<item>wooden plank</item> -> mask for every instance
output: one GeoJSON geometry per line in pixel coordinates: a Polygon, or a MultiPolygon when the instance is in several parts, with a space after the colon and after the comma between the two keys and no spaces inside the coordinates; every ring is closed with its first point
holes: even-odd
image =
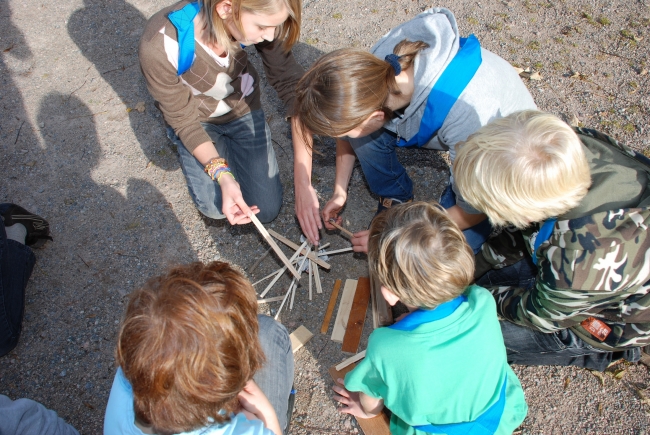
{"type": "Polygon", "coordinates": [[[292,346],[292,351],[294,353],[306,344],[313,337],[313,333],[312,333],[304,326],[302,325],[290,334],[290,338],[292,346]]]}
{"type": "Polygon", "coordinates": [[[346,280],[338,311],[334,324],[331,340],[337,342],[341,343],[343,340],[348,321],[349,316],[357,284],[357,280],[346,280]]]}
{"type": "Polygon", "coordinates": [[[250,218],[260,233],[266,240],[273,249],[284,264],[287,268],[297,279],[300,275],[293,267],[288,259],[284,254],[275,241],[270,235],[264,226],[263,226],[254,213],[251,213],[250,218]]]}
{"type": "Polygon", "coordinates": [[[381,292],[381,286],[375,278],[371,276],[370,278],[371,294],[371,302],[373,317],[373,330],[381,326],[386,326],[393,323],[392,312],[390,305],[385,300],[381,292]]]}
{"type": "Polygon", "coordinates": [[[342,282],[339,278],[335,282],[326,311],[321,328],[321,334],[326,334],[329,327],[329,323],[333,312],[338,295],[342,282]]]}
{"type": "Polygon", "coordinates": [[[309,260],[308,266],[309,282],[309,299],[311,302],[312,298],[313,276],[312,266],[317,267],[319,266],[313,264],[313,260],[309,260]]]}
{"type": "Polygon", "coordinates": [[[351,364],[355,363],[364,358],[366,354],[366,350],[363,351],[353,356],[348,358],[337,365],[335,367],[337,371],[340,371],[351,364]]]}
{"type": "MultiPolygon", "coordinates": [[[[273,230],[269,229],[268,233],[283,243],[295,250],[299,249],[298,245],[294,243],[285,237],[279,234],[273,230]]],[[[329,270],[331,267],[330,265],[321,259],[319,259],[317,255],[312,252],[309,256],[310,259],[314,261],[322,267],[329,270]]],[[[302,251],[300,255],[305,255],[302,251]]]]}
{"type": "Polygon", "coordinates": [[[358,281],[343,341],[342,352],[357,353],[361,338],[365,321],[368,304],[370,300],[370,280],[366,277],[360,277],[358,281]]]}
{"type": "MultiPolygon", "coordinates": [[[[365,435],[390,435],[390,420],[384,411],[376,417],[369,419],[356,418],[358,424],[365,435]]],[[[337,383],[337,379],[342,378],[357,365],[351,364],[339,371],[337,371],[335,366],[330,367],[328,371],[335,383],[337,383]]]]}

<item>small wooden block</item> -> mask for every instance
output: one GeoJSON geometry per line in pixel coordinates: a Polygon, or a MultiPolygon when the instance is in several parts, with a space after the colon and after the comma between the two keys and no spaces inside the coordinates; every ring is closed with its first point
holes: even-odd
{"type": "Polygon", "coordinates": [[[329,322],[330,322],[338,295],[342,282],[339,278],[335,282],[326,311],[321,328],[321,334],[326,334],[329,327],[329,322]]]}
{"type": "Polygon", "coordinates": [[[342,348],[343,352],[353,353],[357,352],[364,326],[368,304],[370,300],[370,280],[366,277],[360,277],[358,281],[344,336],[342,348]]]}
{"type": "MultiPolygon", "coordinates": [[[[384,411],[379,415],[370,419],[366,419],[356,418],[358,424],[365,435],[390,435],[390,420],[384,411]]],[[[329,370],[330,375],[336,384],[338,378],[345,378],[343,377],[357,365],[351,364],[339,371],[337,371],[335,366],[330,367],[329,370]]]]}
{"type": "Polygon", "coordinates": [[[357,280],[346,280],[338,311],[334,324],[331,340],[337,342],[342,343],[344,337],[353,300],[357,284],[357,280]]]}
{"type": "Polygon", "coordinates": [[[306,344],[314,335],[305,327],[302,325],[290,334],[290,338],[292,346],[292,351],[294,353],[306,344]]]}

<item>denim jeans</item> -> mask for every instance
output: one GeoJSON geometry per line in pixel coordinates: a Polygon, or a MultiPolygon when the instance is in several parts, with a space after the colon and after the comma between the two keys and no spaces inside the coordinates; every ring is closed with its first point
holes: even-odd
{"type": "MultiPolygon", "coordinates": [[[[633,348],[619,352],[613,352],[593,347],[585,342],[570,329],[564,329],[550,333],[546,333],[524,326],[517,325],[506,320],[501,320],[501,328],[507,352],[508,363],[525,365],[554,365],[567,366],[571,365],[600,371],[604,371],[611,362],[623,358],[632,362],[639,361],[641,354],[640,348],[633,348]]],[[[486,287],[516,286],[530,291],[535,284],[537,269],[530,259],[526,258],[510,266],[500,269],[495,269],[490,271],[477,280],[477,284],[486,287]]]]}
{"type": "MultiPolygon", "coordinates": [[[[219,125],[207,123],[202,123],[203,128],[213,141],[220,156],[226,159],[240,187],[245,202],[250,206],[256,205],[261,210],[257,216],[260,221],[266,223],[276,218],[282,204],[282,186],[280,181],[279,170],[271,139],[271,134],[261,109],[247,114],[228,123],[219,125]]],[[[220,186],[204,172],[204,167],[185,147],[172,129],[168,128],[167,135],[177,147],[181,166],[186,179],[190,194],[199,211],[206,216],[215,219],[226,218],[221,210],[222,199],[220,186]]]]}
{"type": "MultiPolygon", "coordinates": [[[[25,302],[25,290],[36,260],[31,248],[16,241],[6,238],[4,222],[0,217],[0,356],[3,356],[13,350],[17,344],[22,327],[25,302]]],[[[9,204],[0,204],[0,213],[2,213],[9,204]]]]}
{"type": "MultiPolygon", "coordinates": [[[[492,227],[488,219],[486,219],[474,226],[463,230],[463,233],[467,242],[472,249],[474,254],[478,254],[482,246],[490,235],[492,231],[492,227]]],[[[456,196],[452,188],[451,184],[449,184],[441,196],[439,201],[440,205],[446,209],[456,205],[456,196]]]]}
{"type": "Polygon", "coordinates": [[[284,326],[270,317],[263,315],[258,315],[259,329],[259,337],[266,359],[264,366],[254,376],[255,381],[267,397],[274,408],[282,429],[286,432],[289,420],[288,411],[288,406],[293,384],[294,368],[294,362],[292,348],[288,332],[284,326]]]}
{"type": "Polygon", "coordinates": [[[359,161],[368,185],[373,193],[382,197],[393,198],[403,202],[410,200],[413,196],[413,184],[405,169],[399,161],[396,152],[396,135],[386,129],[382,128],[370,135],[358,138],[347,138],[353,149],[359,161]]]}

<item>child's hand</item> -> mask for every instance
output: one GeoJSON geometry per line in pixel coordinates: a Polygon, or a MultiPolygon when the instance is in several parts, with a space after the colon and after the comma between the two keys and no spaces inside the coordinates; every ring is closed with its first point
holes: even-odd
{"type": "Polygon", "coordinates": [[[380,413],[383,408],[383,401],[380,399],[374,399],[357,392],[349,392],[343,385],[344,380],[340,378],[336,380],[339,385],[334,385],[332,388],[336,394],[335,394],[334,399],[344,405],[339,411],[343,413],[348,413],[358,418],[367,419],[375,417],[380,413]],[[362,401],[362,396],[364,396],[374,403],[373,409],[365,410],[362,401]]]}
{"type": "Polygon", "coordinates": [[[276,414],[271,404],[266,396],[253,380],[250,380],[238,395],[238,399],[244,413],[249,419],[252,416],[262,421],[266,427],[272,431],[277,435],[282,435],[282,431],[279,424],[276,414]]]}
{"type": "Polygon", "coordinates": [[[363,230],[365,231],[360,231],[354,234],[351,240],[353,247],[353,252],[361,252],[367,254],[368,250],[369,230],[363,230]]]}

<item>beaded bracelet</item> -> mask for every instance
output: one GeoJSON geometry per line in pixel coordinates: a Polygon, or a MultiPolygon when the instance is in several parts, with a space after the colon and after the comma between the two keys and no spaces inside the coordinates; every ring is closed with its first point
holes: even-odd
{"type": "Polygon", "coordinates": [[[224,158],[212,158],[205,167],[204,170],[210,177],[213,180],[220,184],[220,179],[223,174],[228,174],[235,179],[235,178],[230,169],[227,162],[224,158]]]}

